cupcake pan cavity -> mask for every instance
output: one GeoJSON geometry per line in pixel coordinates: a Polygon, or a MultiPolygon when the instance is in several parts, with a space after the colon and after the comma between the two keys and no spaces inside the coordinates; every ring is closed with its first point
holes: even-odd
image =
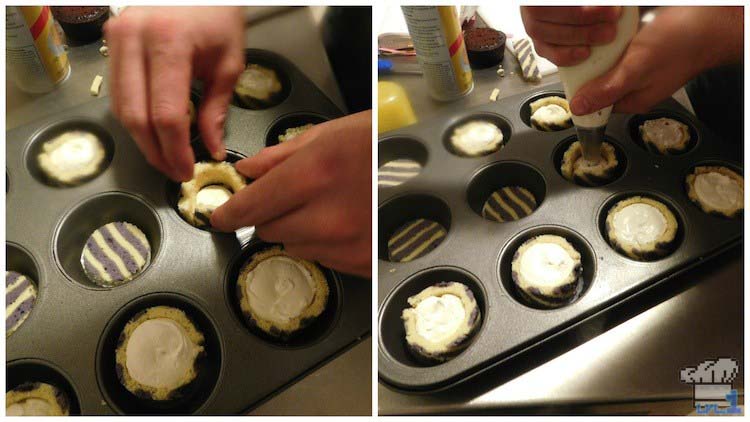
{"type": "MultiPolygon", "coordinates": [[[[252,49],[246,49],[245,54],[245,65],[256,64],[274,71],[281,85],[281,90],[272,96],[268,107],[263,108],[255,111],[261,111],[265,109],[276,107],[285,101],[289,96],[293,88],[292,76],[290,74],[290,69],[279,61],[277,56],[267,51],[252,49]]],[[[246,106],[234,91],[231,103],[233,106],[245,109],[252,110],[246,106]]]]}
{"type": "MultiPolygon", "coordinates": [[[[446,128],[442,134],[443,144],[446,150],[459,157],[470,159],[474,159],[488,156],[496,154],[506,148],[511,140],[512,133],[512,129],[510,124],[506,118],[493,112],[483,112],[475,111],[462,113],[452,118],[450,126],[446,128]],[[478,157],[471,157],[463,154],[455,149],[451,141],[454,130],[462,125],[473,121],[485,121],[493,124],[499,128],[503,135],[503,139],[501,145],[496,151],[490,152],[478,157]]],[[[434,139],[435,134],[431,135],[434,139]]]]}
{"type": "MultiPolygon", "coordinates": [[[[293,347],[281,347],[250,333],[235,314],[224,288],[228,271],[244,248],[233,233],[228,234],[198,230],[183,221],[174,208],[179,184],[170,192],[168,178],[149,166],[123,127],[111,116],[109,98],[100,98],[51,117],[6,132],[6,175],[14,184],[6,203],[8,268],[35,271],[40,292],[31,317],[6,342],[6,361],[9,365],[20,359],[41,359],[65,374],[75,387],[82,415],[132,413],[242,414],[369,334],[371,327],[371,314],[362,310],[371,307],[371,282],[327,270],[323,271],[332,279],[332,318],[324,318],[326,329],[293,347]],[[216,339],[218,355],[207,356],[215,367],[210,372],[212,379],[200,387],[198,404],[179,406],[167,409],[150,407],[125,394],[118,394],[119,381],[105,383],[105,370],[112,374],[115,366],[104,368],[105,356],[115,352],[103,344],[120,333],[110,325],[130,316],[129,310],[146,303],[182,306],[196,310],[196,323],[209,322],[203,333],[216,339]],[[59,189],[39,182],[28,169],[31,145],[47,129],[70,122],[90,122],[105,131],[112,140],[114,154],[108,168],[94,179],[74,188],[59,189]],[[84,241],[96,228],[115,219],[135,223],[149,238],[152,249],[150,265],[130,282],[112,289],[97,288],[84,274],[79,261],[84,241]],[[24,251],[29,259],[20,258],[15,249],[24,251]]],[[[225,141],[231,160],[256,154],[264,148],[266,135],[275,121],[290,114],[312,113],[333,120],[343,113],[303,74],[287,60],[269,51],[247,50],[270,61],[289,77],[289,94],[283,102],[266,110],[249,110],[231,106],[227,117],[225,141]]],[[[208,156],[200,147],[196,150],[197,159],[208,156]]],[[[201,88],[197,83],[193,92],[200,98],[201,88]]],[[[200,145],[200,137],[194,137],[194,145],[200,145]]]]}
{"type": "Polygon", "coordinates": [[[99,228],[111,222],[128,222],[139,228],[147,236],[150,246],[150,257],[144,267],[134,278],[123,285],[137,281],[149,270],[149,266],[158,256],[162,240],[162,227],[155,210],[149,205],[137,196],[123,192],[106,192],[86,199],[72,208],[62,219],[56,233],[53,252],[59,266],[69,279],[88,288],[97,289],[107,289],[92,282],[85,273],[81,261],[82,251],[90,235],[99,228]]]}
{"type": "Polygon", "coordinates": [[[99,122],[80,117],[72,116],[64,119],[54,120],[36,132],[29,143],[25,155],[26,166],[29,173],[39,182],[52,187],[65,188],[80,186],[95,179],[107,170],[115,155],[115,145],[113,137],[105,127],[99,122]],[[42,151],[43,145],[47,142],[60,135],[72,131],[81,131],[95,134],[105,151],[104,159],[97,172],[70,186],[63,185],[56,181],[49,178],[43,171],[40,166],[37,158],[42,151]]]}
{"type": "MultiPolygon", "coordinates": [[[[165,191],[166,199],[176,216],[185,224],[189,227],[198,230],[217,233],[222,233],[209,226],[197,227],[192,225],[180,214],[178,206],[181,196],[181,183],[175,182],[167,179],[165,191]]],[[[195,155],[195,162],[214,161],[206,150],[204,145],[199,141],[192,144],[195,155]]],[[[227,149],[225,161],[231,163],[235,163],[246,157],[237,152],[227,149]]],[[[248,185],[251,181],[246,179],[248,185]]]]}
{"type": "Polygon", "coordinates": [[[39,382],[52,385],[65,394],[69,405],[70,416],[82,414],[77,391],[69,377],[49,362],[38,359],[20,359],[12,361],[8,361],[6,365],[6,392],[11,390],[22,384],[29,382],[39,382]]]}
{"type": "MultiPolygon", "coordinates": [[[[610,181],[592,188],[598,188],[614,183],[624,175],[628,165],[628,155],[620,144],[610,136],[609,133],[605,137],[604,141],[613,146],[618,163],[613,172],[613,176],[610,181]]],[[[552,159],[555,169],[561,179],[585,188],[591,188],[593,187],[579,184],[575,181],[568,181],[562,174],[561,167],[565,152],[569,149],[572,144],[577,141],[577,137],[574,135],[565,139],[557,145],[553,152],[552,159]]]]}
{"type": "MultiPolygon", "coordinates": [[[[548,97],[557,96],[562,98],[566,98],[564,93],[561,89],[560,91],[544,91],[535,93],[526,99],[524,101],[521,106],[519,114],[521,121],[528,127],[535,130],[538,130],[531,125],[531,109],[530,104],[540,99],[548,97]]],[[[555,132],[560,132],[558,131],[552,131],[555,132]]]]}
{"type": "Polygon", "coordinates": [[[546,182],[539,171],[526,163],[511,161],[501,161],[489,165],[478,171],[469,184],[466,193],[466,197],[469,205],[476,214],[481,217],[484,204],[493,193],[501,188],[518,186],[526,189],[534,196],[537,210],[542,204],[546,193],[546,182]]]}
{"type": "MultiPolygon", "coordinates": [[[[693,173],[696,167],[710,166],[725,167],[733,171],[744,178],[745,177],[743,169],[738,164],[727,161],[714,159],[707,159],[691,165],[685,170],[682,178],[683,184],[683,193],[684,197],[694,208],[700,212],[704,212],[698,204],[689,199],[688,189],[686,182],[687,176],[693,173]]],[[[707,214],[717,220],[740,220],[744,218],[744,211],[738,215],[732,218],[716,213],[707,214]]]]}
{"type": "Polygon", "coordinates": [[[307,124],[311,124],[315,125],[328,121],[329,119],[323,116],[313,113],[296,113],[284,116],[273,123],[266,136],[266,146],[271,146],[279,144],[278,136],[284,134],[287,129],[303,126],[307,124]]]}
{"type": "Polygon", "coordinates": [[[616,317],[632,310],[659,285],[660,291],[673,292],[680,288],[669,281],[672,276],[742,243],[742,218],[728,219],[705,214],[686,197],[684,177],[698,164],[720,164],[743,173],[734,151],[671,98],[654,109],[683,116],[700,138],[690,154],[660,157],[645,150],[632,140],[628,124],[638,116],[613,114],[607,128],[607,139],[615,148],[621,163],[619,176],[605,186],[585,188],[565,180],[558,169],[562,155],[575,136],[574,127],[556,132],[541,132],[527,125],[528,103],[542,96],[561,94],[561,84],[552,84],[531,92],[510,97],[467,110],[459,104],[449,105],[443,113],[410,126],[383,133],[378,148],[397,158],[401,151],[411,151],[413,141],[420,142],[429,158],[418,176],[400,185],[379,190],[378,267],[379,379],[388,386],[405,391],[437,391],[451,388],[490,368],[503,368],[503,373],[520,373],[549,359],[551,349],[568,350],[599,331],[616,317]],[[482,326],[467,349],[449,362],[429,367],[419,365],[409,357],[400,316],[407,297],[422,288],[441,281],[460,281],[428,276],[433,270],[447,267],[470,276],[478,289],[471,288],[484,307],[482,326]],[[552,310],[528,303],[514,291],[510,269],[513,253],[527,238],[545,233],[564,236],[582,254],[583,286],[575,301],[552,310]],[[665,203],[674,212],[680,226],[677,245],[670,255],[653,262],[636,261],[620,255],[607,242],[600,229],[600,219],[606,207],[618,195],[649,194],[665,203]],[[513,137],[504,148],[486,156],[471,158],[457,157],[446,148],[445,137],[455,123],[470,116],[490,114],[506,121],[513,137]],[[431,217],[449,221],[448,234],[441,246],[419,259],[407,263],[388,262],[386,244],[390,233],[409,218],[431,217]],[[533,213],[519,220],[501,223],[481,219],[481,208],[489,193],[507,182],[525,187],[538,197],[539,206],[533,213]],[[398,140],[407,140],[401,150],[398,140]]]}
{"type": "Polygon", "coordinates": [[[239,305],[238,284],[238,276],[244,264],[248,262],[254,254],[273,247],[278,247],[282,245],[266,243],[256,239],[250,241],[234,259],[225,276],[225,289],[227,301],[237,320],[247,330],[249,334],[280,348],[302,348],[323,341],[330,333],[338,322],[341,307],[342,295],[339,275],[335,272],[320,266],[328,284],[329,290],[328,303],[322,314],[287,339],[283,339],[272,336],[252,324],[243,313],[239,305]]]}
{"type": "Polygon", "coordinates": [[[155,293],[135,299],[117,311],[107,325],[99,342],[96,365],[97,379],[105,399],[117,411],[124,414],[192,414],[202,407],[210,398],[216,386],[222,366],[222,358],[224,354],[216,325],[202,308],[193,301],[183,296],[169,293],[155,293]],[[179,389],[180,398],[160,402],[138,397],[131,393],[119,382],[115,364],[115,350],[120,340],[120,335],[126,324],[138,313],[154,306],[168,306],[182,310],[205,339],[203,345],[205,354],[199,356],[195,363],[198,368],[196,380],[179,389]]]}
{"type": "Polygon", "coordinates": [[[435,222],[442,226],[448,233],[441,243],[445,242],[450,235],[451,225],[451,212],[447,205],[440,199],[434,196],[423,194],[416,194],[392,199],[386,203],[382,203],[379,208],[378,237],[378,257],[382,260],[388,260],[388,241],[397,231],[407,223],[419,219],[423,219],[435,222]]]}
{"type": "Polygon", "coordinates": [[[568,306],[582,297],[594,282],[596,271],[596,256],[590,244],[579,234],[563,226],[543,225],[526,230],[515,237],[504,247],[500,260],[499,273],[500,280],[505,291],[516,301],[522,305],[537,309],[553,309],[532,300],[516,286],[512,276],[512,262],[517,251],[525,242],[538,236],[547,235],[559,236],[568,241],[581,256],[582,271],[579,283],[572,298],[566,304],[562,304],[558,307],[568,306]]]}
{"type": "Polygon", "coordinates": [[[479,326],[467,340],[468,347],[448,362],[458,359],[471,348],[471,343],[481,330],[481,326],[487,311],[487,305],[482,284],[475,276],[459,268],[446,266],[428,269],[412,276],[394,289],[381,305],[379,313],[379,326],[380,350],[399,364],[414,368],[441,365],[441,363],[427,363],[423,360],[417,359],[408,348],[405,338],[405,330],[401,312],[409,307],[408,298],[417,294],[423,290],[440,282],[457,282],[466,285],[472,292],[481,313],[479,326]]]}
{"type": "Polygon", "coordinates": [[[644,122],[661,118],[667,118],[672,119],[687,125],[690,137],[686,147],[683,151],[675,153],[671,155],[682,155],[690,153],[701,142],[699,131],[693,123],[693,119],[687,115],[687,113],[680,110],[657,109],[648,113],[634,116],[628,121],[628,132],[631,140],[646,151],[658,156],[664,156],[654,147],[644,142],[641,136],[639,128],[644,122]]]}
{"type": "MultiPolygon", "coordinates": [[[[623,200],[637,196],[654,200],[664,204],[667,208],[674,216],[678,224],[675,238],[668,245],[664,245],[664,249],[670,252],[663,257],[655,259],[647,260],[648,261],[657,261],[666,258],[673,253],[679,248],[685,237],[686,230],[691,229],[685,225],[685,219],[682,212],[678,208],[672,200],[662,194],[654,192],[639,190],[623,192],[614,195],[606,200],[599,211],[598,218],[598,226],[600,234],[607,243],[611,245],[606,225],[606,221],[610,210],[618,203],[623,200]]],[[[627,259],[633,259],[622,253],[620,254],[627,259]]]]}

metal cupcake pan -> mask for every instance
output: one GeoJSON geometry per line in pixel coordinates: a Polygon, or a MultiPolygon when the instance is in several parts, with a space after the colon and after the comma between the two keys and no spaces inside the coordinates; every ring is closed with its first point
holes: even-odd
{"type": "MultiPolygon", "coordinates": [[[[234,303],[237,270],[252,252],[264,246],[255,237],[240,244],[235,235],[197,229],[183,220],[176,211],[176,185],[148,165],[129,135],[109,113],[109,98],[103,98],[6,133],[6,180],[10,181],[6,203],[7,268],[30,275],[38,286],[38,299],[27,321],[5,341],[9,388],[26,381],[50,381],[68,392],[76,410],[82,414],[157,413],[233,414],[246,411],[292,383],[366,336],[371,328],[370,306],[372,285],[369,281],[325,269],[332,292],[327,310],[316,324],[288,343],[276,341],[246,327],[234,303]],[[120,385],[115,373],[114,348],[123,325],[142,308],[159,305],[174,306],[184,310],[206,337],[206,354],[198,380],[186,393],[185,399],[167,403],[155,403],[135,397],[120,385]],[[153,251],[149,266],[131,282],[107,290],[88,281],[80,266],[80,253],[87,236],[97,227],[113,220],[126,220],[139,226],[148,237],[153,251]],[[47,184],[36,165],[36,154],[42,143],[58,132],[76,128],[92,130],[104,136],[109,159],[106,170],[80,186],[62,188],[47,184]]],[[[326,120],[340,117],[343,113],[289,61],[269,51],[248,50],[248,58],[261,57],[285,75],[290,84],[286,98],[279,105],[263,110],[248,110],[230,105],[225,140],[232,160],[254,155],[264,148],[275,124],[292,115],[314,115],[326,120]]],[[[192,98],[200,100],[198,89],[192,98]]]]}
{"type": "Polygon", "coordinates": [[[395,158],[410,158],[423,164],[420,174],[398,186],[379,188],[378,267],[378,287],[379,379],[387,385],[403,391],[426,392],[448,389],[492,368],[507,368],[510,373],[524,370],[553,340],[586,333],[593,328],[588,322],[630,309],[637,298],[658,285],[667,287],[670,277],[741,243],[744,218],[728,219],[703,213],[687,196],[684,178],[697,164],[723,164],[742,173],[742,166],[729,143],[718,138],[674,100],[666,100],[649,113],[648,118],[671,117],[686,122],[697,139],[684,154],[663,157],[646,150],[640,141],[632,138],[644,116],[613,114],[607,129],[608,141],[614,144],[621,162],[621,174],[605,187],[582,187],[564,179],[558,170],[563,151],[575,135],[575,128],[545,133],[529,126],[529,103],[543,95],[564,95],[559,84],[470,109],[454,108],[435,117],[382,135],[378,144],[380,165],[395,158]],[[401,315],[408,297],[441,280],[463,282],[472,289],[482,312],[482,324],[466,350],[446,363],[428,366],[419,363],[408,352],[401,315]],[[544,233],[562,235],[582,254],[584,288],[573,302],[558,309],[540,309],[529,304],[516,291],[509,272],[513,254],[526,239],[544,233]],[[654,262],[638,262],[620,254],[608,244],[602,222],[610,206],[627,195],[644,195],[661,200],[674,212],[680,225],[674,252],[654,262]],[[395,229],[414,218],[427,218],[439,222],[449,231],[443,242],[431,252],[408,263],[388,262],[387,241],[395,229]],[[494,121],[504,122],[505,147],[484,157],[468,158],[454,155],[445,143],[452,127],[473,117],[491,116],[494,121]],[[524,186],[536,196],[539,206],[531,215],[513,222],[498,223],[481,218],[483,201],[495,190],[508,184],[524,186]]]}

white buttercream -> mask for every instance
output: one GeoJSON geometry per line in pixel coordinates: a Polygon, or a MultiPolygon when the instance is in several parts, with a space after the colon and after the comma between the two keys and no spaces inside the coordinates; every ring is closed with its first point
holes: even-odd
{"type": "Polygon", "coordinates": [[[56,139],[56,148],[50,150],[49,153],[50,162],[58,169],[65,172],[69,171],[73,171],[89,165],[96,158],[98,148],[102,148],[97,138],[93,133],[79,131],[65,133],[56,139]]]}
{"type": "Polygon", "coordinates": [[[29,398],[12,404],[6,408],[6,416],[52,416],[52,408],[49,402],[45,400],[36,398],[29,398]]]}
{"type": "Polygon", "coordinates": [[[493,151],[496,150],[503,140],[503,133],[496,125],[487,121],[478,120],[471,121],[455,128],[451,138],[453,145],[460,151],[466,154],[475,155],[493,151]]]}
{"type": "Polygon", "coordinates": [[[537,109],[531,117],[536,121],[551,123],[555,123],[564,121],[568,119],[569,117],[568,111],[564,108],[556,104],[548,104],[537,109]]]}
{"type": "Polygon", "coordinates": [[[416,329],[418,334],[429,341],[436,342],[441,342],[451,337],[461,326],[464,320],[466,312],[462,301],[458,296],[451,294],[447,294],[440,296],[430,296],[421,301],[416,307],[416,329]]]}
{"type": "Polygon", "coordinates": [[[137,382],[147,386],[158,388],[168,388],[180,386],[194,364],[195,352],[196,347],[189,338],[185,329],[176,322],[168,318],[156,318],[141,323],[130,335],[126,348],[126,366],[131,377],[137,382]]]}
{"type": "Polygon", "coordinates": [[[614,229],[619,240],[626,243],[640,245],[645,245],[655,241],[664,233],[667,227],[667,221],[663,214],[655,207],[642,203],[636,203],[626,206],[615,214],[613,221],[614,229]]]}
{"type": "Polygon", "coordinates": [[[223,186],[217,185],[210,185],[199,190],[196,196],[196,210],[198,211],[210,213],[212,212],[226,202],[232,196],[232,192],[223,186]]]}
{"type": "Polygon", "coordinates": [[[733,211],[739,208],[742,202],[743,196],[743,191],[737,182],[726,175],[717,172],[701,173],[695,177],[694,187],[697,195],[701,201],[708,205],[721,211],[733,211]]]}
{"type": "Polygon", "coordinates": [[[309,270],[295,260],[284,256],[274,256],[260,262],[247,276],[246,287],[246,292],[250,306],[257,315],[263,319],[274,323],[283,324],[300,315],[313,301],[315,294],[315,283],[309,270]]]}
{"type": "Polygon", "coordinates": [[[564,283],[570,276],[573,271],[576,264],[566,250],[561,246],[555,243],[543,243],[539,242],[532,245],[526,250],[520,258],[520,264],[519,268],[521,273],[522,279],[539,286],[556,286],[564,283]]]}
{"type": "Polygon", "coordinates": [[[687,126],[680,122],[673,119],[665,118],[658,118],[660,119],[649,120],[643,123],[643,137],[647,139],[654,144],[663,147],[669,147],[676,146],[684,141],[683,137],[687,130],[687,126]]]}

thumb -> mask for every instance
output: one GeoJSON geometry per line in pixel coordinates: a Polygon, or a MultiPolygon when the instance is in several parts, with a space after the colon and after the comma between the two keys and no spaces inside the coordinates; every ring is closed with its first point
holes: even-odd
{"type": "Polygon", "coordinates": [[[634,89],[633,82],[636,78],[629,74],[625,67],[619,64],[604,74],[588,82],[581,87],[574,96],[570,103],[570,108],[572,113],[579,116],[592,113],[612,105],[632,91],[634,89]]]}
{"type": "Polygon", "coordinates": [[[239,161],[235,164],[235,168],[242,174],[251,179],[257,179],[259,178],[294,154],[300,149],[315,139],[317,125],[291,139],[270,147],[265,148],[255,155],[239,161]]]}
{"type": "Polygon", "coordinates": [[[205,79],[204,94],[198,115],[198,125],[206,148],[214,160],[221,161],[225,159],[226,153],[223,144],[224,125],[235,82],[242,69],[242,63],[226,56],[211,73],[210,77],[205,79]]]}

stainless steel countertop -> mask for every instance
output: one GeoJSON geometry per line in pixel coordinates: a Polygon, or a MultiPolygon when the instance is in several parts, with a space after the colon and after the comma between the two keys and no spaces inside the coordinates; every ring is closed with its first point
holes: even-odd
{"type": "MultiPolygon", "coordinates": [[[[524,414],[533,413],[550,414],[687,414],[695,410],[692,401],[692,387],[679,381],[681,367],[696,365],[707,359],[728,356],[740,360],[740,372],[735,379],[734,387],[742,394],[744,388],[743,347],[743,256],[741,246],[730,251],[674,279],[672,286],[686,286],[680,293],[628,319],[613,328],[604,327],[591,335],[595,337],[565,352],[506,382],[498,381],[506,375],[497,370],[492,370],[454,388],[440,393],[418,395],[393,390],[382,383],[378,385],[378,414],[524,414]]],[[[559,82],[557,74],[546,76],[540,85],[527,84],[521,79],[518,64],[507,50],[504,62],[506,77],[500,78],[492,68],[474,72],[475,87],[472,93],[454,103],[467,108],[487,103],[493,88],[500,88],[500,98],[537,90],[541,87],[559,82]]],[[[446,104],[431,99],[420,75],[395,74],[381,76],[380,80],[394,81],[402,85],[409,97],[418,119],[425,119],[440,111],[446,104]]],[[[684,101],[682,92],[676,98],[684,101]]],[[[407,61],[411,58],[396,58],[407,61]]]]}
{"type": "MultiPolygon", "coordinates": [[[[371,367],[371,339],[367,338],[320,367],[298,382],[251,411],[252,415],[371,415],[371,390],[372,386],[371,367]]],[[[269,49],[290,59],[338,106],[344,111],[344,103],[331,70],[315,20],[309,8],[294,8],[284,13],[269,13],[268,8],[257,8],[247,7],[247,14],[252,23],[246,31],[246,46],[251,47],[269,49]]],[[[87,102],[94,99],[89,92],[90,83],[97,74],[105,76],[100,96],[108,96],[107,77],[107,60],[97,52],[101,44],[97,42],[84,46],[70,48],[68,52],[72,67],[72,73],[69,79],[52,92],[41,95],[31,95],[19,90],[6,75],[6,131],[87,102]]]]}

